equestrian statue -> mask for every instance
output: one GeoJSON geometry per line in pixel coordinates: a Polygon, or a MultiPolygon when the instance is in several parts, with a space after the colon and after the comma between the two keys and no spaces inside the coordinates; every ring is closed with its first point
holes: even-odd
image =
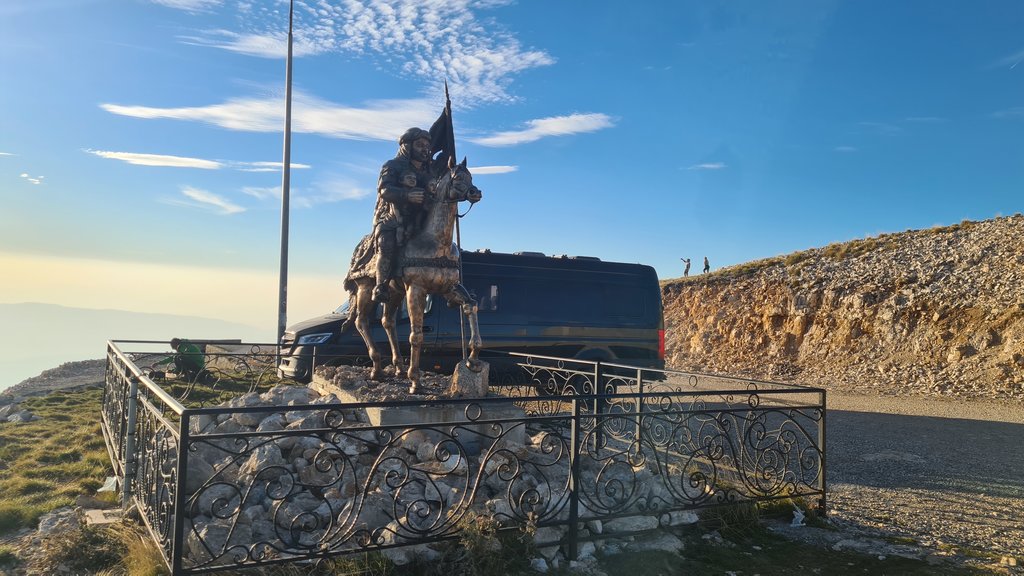
{"type": "Polygon", "coordinates": [[[459,307],[468,320],[470,353],[465,366],[474,371],[480,371],[479,351],[481,344],[477,320],[477,304],[460,282],[460,254],[453,242],[459,202],[477,203],[483,196],[474,184],[465,160],[455,165],[450,100],[430,131],[412,127],[400,137],[398,155],[383,165],[378,182],[373,231],[362,239],[355,249],[344,285],[352,303],[343,331],[353,323],[364,341],[373,364],[370,378],[378,381],[382,376],[382,355],[373,342],[370,326],[377,303],[383,303],[382,323],[388,338],[397,375],[405,368],[396,335],[396,318],[404,296],[410,319],[410,354],[407,376],[410,381],[410,393],[418,393],[420,377],[419,365],[423,342],[423,319],[427,294],[443,295],[450,307],[459,307]]]}

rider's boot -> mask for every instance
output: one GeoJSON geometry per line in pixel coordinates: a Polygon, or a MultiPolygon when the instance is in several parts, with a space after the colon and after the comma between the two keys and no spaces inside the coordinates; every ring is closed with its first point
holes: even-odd
{"type": "Polygon", "coordinates": [[[392,259],[391,255],[387,254],[382,251],[378,256],[376,271],[376,281],[377,283],[372,292],[372,299],[376,302],[384,302],[389,299],[390,293],[388,285],[392,259]]]}

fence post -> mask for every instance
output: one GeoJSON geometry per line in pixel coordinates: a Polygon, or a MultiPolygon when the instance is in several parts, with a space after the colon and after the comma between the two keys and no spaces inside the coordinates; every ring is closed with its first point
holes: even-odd
{"type": "Polygon", "coordinates": [[[186,409],[180,414],[179,431],[179,442],[177,448],[177,475],[175,485],[173,516],[173,531],[171,553],[171,570],[172,576],[178,576],[184,573],[183,562],[185,543],[185,509],[187,501],[187,477],[188,447],[190,443],[190,426],[191,412],[186,409]]]}
{"type": "Polygon", "coordinates": [[[127,401],[127,418],[125,434],[124,455],[124,475],[121,499],[122,510],[128,508],[132,495],[132,487],[136,471],[137,460],[136,455],[136,436],[138,399],[138,376],[128,376],[129,386],[127,401]]]}
{"type": "Polygon", "coordinates": [[[600,397],[605,393],[601,385],[602,367],[601,359],[596,360],[594,372],[594,381],[592,393],[594,396],[593,401],[595,454],[599,451],[601,447],[605,445],[605,437],[600,416],[604,411],[603,404],[605,400],[600,397]]]}
{"type": "Polygon", "coordinates": [[[820,457],[821,472],[819,475],[819,488],[821,492],[821,496],[819,500],[817,512],[824,518],[827,514],[826,483],[827,470],[826,461],[826,418],[827,414],[826,391],[821,389],[819,398],[821,405],[821,418],[819,423],[818,438],[818,448],[820,452],[820,457]]]}
{"type": "Polygon", "coordinates": [[[580,436],[581,429],[579,420],[581,415],[579,395],[572,396],[572,417],[570,423],[570,436],[569,497],[569,521],[567,557],[571,560],[576,560],[578,555],[578,523],[579,487],[580,483],[579,472],[580,436]]]}
{"type": "Polygon", "coordinates": [[[637,368],[637,403],[636,426],[636,434],[635,439],[639,442],[642,432],[642,419],[644,395],[643,370],[642,368],[637,368]]]}

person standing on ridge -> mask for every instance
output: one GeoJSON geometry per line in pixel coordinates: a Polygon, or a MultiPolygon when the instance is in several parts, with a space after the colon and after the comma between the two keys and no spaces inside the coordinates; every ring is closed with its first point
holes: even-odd
{"type": "Polygon", "coordinates": [[[684,275],[684,277],[688,277],[688,275],[690,268],[691,264],[691,260],[688,258],[680,258],[681,260],[685,262],[684,275]]]}
{"type": "Polygon", "coordinates": [[[708,273],[710,269],[710,265],[707,256],[705,256],[704,259],[703,273],[708,273]]]}

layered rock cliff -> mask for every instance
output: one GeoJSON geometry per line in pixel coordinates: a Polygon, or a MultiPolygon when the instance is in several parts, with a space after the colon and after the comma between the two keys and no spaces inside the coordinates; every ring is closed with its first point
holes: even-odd
{"type": "Polygon", "coordinates": [[[840,390],[903,394],[1024,399],[1024,216],[1019,216],[897,233],[847,242],[722,269],[709,274],[662,281],[666,331],[666,362],[672,368],[789,381],[840,390]]]}

